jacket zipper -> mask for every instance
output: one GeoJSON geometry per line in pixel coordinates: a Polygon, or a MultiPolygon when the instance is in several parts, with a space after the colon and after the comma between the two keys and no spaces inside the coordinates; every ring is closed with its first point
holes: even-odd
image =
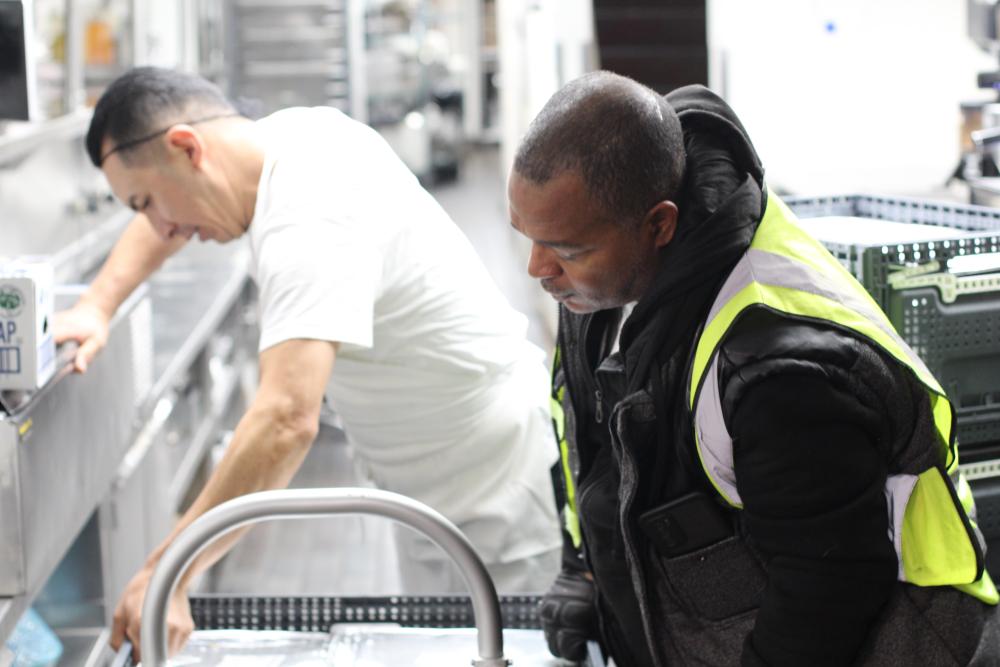
{"type": "Polygon", "coordinates": [[[576,354],[581,370],[581,379],[587,388],[593,390],[595,399],[594,417],[597,424],[602,424],[604,420],[604,414],[603,395],[589,366],[589,360],[586,355],[587,342],[594,318],[594,314],[588,314],[580,332],[576,354]]]}

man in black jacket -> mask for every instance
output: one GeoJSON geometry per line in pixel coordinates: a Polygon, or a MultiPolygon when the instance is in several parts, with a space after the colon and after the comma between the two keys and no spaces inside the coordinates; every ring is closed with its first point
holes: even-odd
{"type": "Polygon", "coordinates": [[[587,638],[598,638],[619,667],[655,665],[1000,664],[996,590],[982,567],[981,537],[958,499],[969,489],[957,474],[950,410],[936,382],[890,327],[858,294],[861,290],[814,242],[801,239],[788,211],[764,186],[763,168],[738,118],[722,100],[700,86],[683,87],[663,98],[630,79],[602,72],[577,79],[556,93],[534,121],[517,152],[508,190],[512,225],[532,242],[528,271],[561,305],[553,391],[567,500],[564,569],[543,602],[541,614],[552,653],[580,660],[587,638]],[[721,313],[733,305],[741,272],[756,292],[720,334],[715,329],[721,313]],[[769,294],[768,261],[782,290],[792,290],[803,266],[797,300],[769,294]],[[912,497],[928,498],[931,487],[942,490],[929,511],[907,505],[912,497]],[[832,277],[834,299],[821,301],[823,272],[832,277]],[[915,534],[928,525],[927,535],[948,534],[947,546],[915,534]],[[852,302],[869,320],[837,314],[852,302]],[[714,413],[696,400],[706,394],[714,413]]]}

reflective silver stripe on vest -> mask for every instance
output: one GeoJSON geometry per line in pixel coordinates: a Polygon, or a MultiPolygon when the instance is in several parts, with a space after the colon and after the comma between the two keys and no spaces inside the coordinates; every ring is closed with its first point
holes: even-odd
{"type": "Polygon", "coordinates": [[[907,504],[918,479],[915,475],[900,474],[889,476],[886,481],[885,492],[889,519],[888,526],[888,536],[894,547],[898,562],[898,578],[901,582],[906,580],[903,568],[902,548],[903,521],[907,504]]]}
{"type": "MultiPolygon", "coordinates": [[[[858,294],[839,289],[831,281],[811,267],[795,259],[758,249],[750,249],[737,264],[724,284],[710,310],[707,322],[711,322],[738,292],[752,283],[790,288],[824,297],[841,303],[863,316],[887,335],[904,350],[912,364],[927,372],[923,363],[899,336],[879,311],[858,294]]],[[[742,501],[736,486],[732,439],[724,420],[718,374],[718,355],[716,350],[703,376],[695,407],[695,427],[697,432],[699,452],[704,467],[719,490],[732,505],[742,506],[742,501]]],[[[900,563],[899,577],[903,579],[902,562],[902,534],[905,509],[918,478],[912,475],[894,475],[887,479],[885,490],[889,517],[889,533],[900,563]]]]}
{"type": "Polygon", "coordinates": [[[721,403],[721,393],[718,383],[718,355],[716,354],[706,372],[703,385],[697,401],[695,416],[695,426],[697,430],[699,450],[703,466],[724,496],[734,505],[743,505],[737,489],[733,455],[732,438],[724,421],[721,403]]]}

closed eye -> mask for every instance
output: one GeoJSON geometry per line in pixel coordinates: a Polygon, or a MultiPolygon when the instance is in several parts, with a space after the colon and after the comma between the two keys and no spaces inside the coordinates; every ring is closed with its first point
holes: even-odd
{"type": "Polygon", "coordinates": [[[577,259],[586,254],[587,250],[577,250],[579,251],[565,252],[557,252],[556,254],[559,259],[565,261],[573,261],[577,259]]]}
{"type": "Polygon", "coordinates": [[[146,195],[144,199],[140,203],[135,196],[130,197],[128,204],[133,210],[137,212],[141,212],[148,208],[151,202],[151,198],[150,195],[146,195]]]}

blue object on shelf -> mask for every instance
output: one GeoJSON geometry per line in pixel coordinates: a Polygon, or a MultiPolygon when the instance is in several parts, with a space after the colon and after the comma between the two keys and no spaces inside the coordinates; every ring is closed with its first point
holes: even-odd
{"type": "Polygon", "coordinates": [[[5,645],[15,656],[11,667],[51,667],[57,663],[63,652],[63,646],[56,635],[38,613],[30,608],[21,618],[5,645]]]}

